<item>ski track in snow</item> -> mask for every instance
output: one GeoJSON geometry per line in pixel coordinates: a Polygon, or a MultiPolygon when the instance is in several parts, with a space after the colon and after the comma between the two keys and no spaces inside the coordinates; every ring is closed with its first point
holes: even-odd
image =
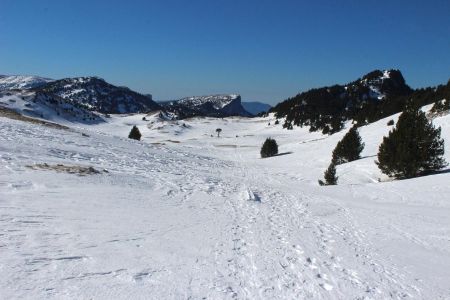
{"type": "MultiPolygon", "coordinates": [[[[182,299],[390,299],[450,297],[450,286],[434,286],[436,293],[432,295],[427,284],[403,264],[398,266],[394,255],[388,257],[374,239],[378,234],[369,219],[390,220],[382,225],[393,231],[403,244],[448,254],[449,224],[444,224],[436,243],[424,239],[381,210],[361,209],[357,204],[372,195],[384,195],[374,186],[366,194],[363,186],[345,185],[334,195],[332,189],[313,186],[305,174],[275,169],[242,155],[241,147],[221,150],[224,156],[214,154],[219,150],[208,140],[199,153],[195,145],[157,145],[116,137],[108,133],[89,131],[89,137],[83,137],[79,129],[63,131],[0,118],[0,269],[4,275],[0,281],[0,293],[5,299],[20,298],[125,298],[182,299]],[[37,163],[84,165],[107,171],[98,175],[86,176],[31,170],[25,166],[37,163]]],[[[393,189],[391,193],[405,203],[409,200],[393,189]]],[[[325,141],[314,139],[310,142],[300,143],[299,147],[325,141]]],[[[380,235],[389,236],[389,231],[379,231],[380,235]]],[[[449,267],[448,258],[443,264],[449,267]]]]}

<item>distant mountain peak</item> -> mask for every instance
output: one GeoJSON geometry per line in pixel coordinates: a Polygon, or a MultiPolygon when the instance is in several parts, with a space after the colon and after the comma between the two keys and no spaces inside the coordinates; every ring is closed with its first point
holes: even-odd
{"type": "Polygon", "coordinates": [[[243,106],[245,110],[254,115],[257,115],[261,113],[265,113],[269,111],[270,110],[272,106],[268,104],[260,102],[252,101],[250,102],[242,102],[242,106],[243,106]]]}
{"type": "Polygon", "coordinates": [[[410,91],[410,88],[406,84],[405,80],[400,70],[391,69],[389,70],[375,70],[365,75],[357,82],[363,86],[369,88],[372,92],[368,95],[372,98],[375,98],[381,100],[388,96],[404,94],[410,91]]]}
{"type": "Polygon", "coordinates": [[[371,81],[376,81],[393,80],[403,84],[405,84],[405,80],[400,70],[392,69],[388,69],[390,70],[375,70],[371,72],[368,73],[361,78],[361,81],[366,81],[364,82],[371,81]]]}

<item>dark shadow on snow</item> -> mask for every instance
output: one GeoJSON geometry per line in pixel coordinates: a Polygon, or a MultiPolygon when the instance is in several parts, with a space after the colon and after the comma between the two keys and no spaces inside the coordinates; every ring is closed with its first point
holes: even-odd
{"type": "Polygon", "coordinates": [[[361,159],[369,158],[373,157],[377,157],[377,155],[367,155],[369,156],[365,156],[358,158],[361,159]]]}
{"type": "Polygon", "coordinates": [[[294,152],[290,151],[289,152],[285,152],[274,155],[275,156],[281,156],[291,154],[294,152]]]}
{"type": "Polygon", "coordinates": [[[432,171],[427,171],[417,174],[417,176],[410,177],[404,178],[392,178],[393,180],[397,180],[399,181],[411,179],[423,177],[435,175],[438,175],[450,173],[450,168],[445,169],[432,171]]]}
{"type": "Polygon", "coordinates": [[[445,169],[433,171],[425,172],[419,175],[420,176],[426,176],[442,174],[450,173],[450,168],[445,169]]]}
{"type": "Polygon", "coordinates": [[[263,158],[265,159],[273,157],[282,156],[294,153],[291,151],[288,152],[285,152],[273,155],[274,156],[270,156],[263,158]]]}

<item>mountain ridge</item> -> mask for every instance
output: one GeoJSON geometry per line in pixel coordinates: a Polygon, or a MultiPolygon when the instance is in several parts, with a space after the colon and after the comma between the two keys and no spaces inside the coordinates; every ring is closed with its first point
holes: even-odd
{"type": "Polygon", "coordinates": [[[216,94],[214,95],[194,96],[182,98],[178,100],[165,102],[162,107],[167,111],[175,115],[180,119],[199,116],[212,117],[218,117],[239,116],[248,117],[253,116],[243,108],[241,101],[241,96],[238,94],[216,94]]]}
{"type": "Polygon", "coordinates": [[[96,76],[70,77],[56,80],[35,76],[16,75],[12,76],[2,75],[0,79],[0,91],[10,91],[14,90],[33,91],[40,100],[45,99],[44,104],[52,106],[57,112],[61,111],[56,105],[75,105],[82,109],[107,114],[143,113],[158,110],[164,110],[175,118],[182,118],[198,116],[218,117],[237,116],[249,117],[253,115],[246,111],[242,105],[240,94],[220,94],[186,97],[178,100],[156,103],[152,98],[151,94],[142,94],[134,91],[124,86],[115,86],[96,76]]]}
{"type": "MultiPolygon", "coordinates": [[[[33,92],[36,97],[34,101],[49,106],[62,115],[71,114],[70,109],[76,109],[84,119],[94,118],[88,111],[104,114],[146,113],[162,109],[175,119],[181,119],[198,116],[213,117],[243,116],[250,117],[259,114],[251,109],[254,103],[242,102],[240,94],[221,94],[185,97],[177,100],[155,103],[150,95],[144,95],[123,86],[115,86],[98,77],[92,76],[65,78],[56,80],[38,76],[16,75],[0,75],[0,91],[33,92]]],[[[309,126],[311,131],[320,131],[331,134],[340,130],[344,121],[352,120],[359,125],[369,123],[401,111],[409,101],[422,106],[449,97],[450,83],[436,87],[413,89],[407,85],[402,73],[398,70],[375,70],[349,83],[315,88],[302,92],[275,105],[269,111],[275,113],[278,118],[284,118],[284,127],[290,129],[294,126],[309,126]]]]}
{"type": "Polygon", "coordinates": [[[66,78],[53,81],[43,86],[33,89],[49,96],[55,96],[74,101],[79,103],[85,106],[89,109],[102,113],[133,113],[154,111],[161,107],[150,98],[134,91],[126,87],[120,87],[113,85],[98,77],[75,77],[73,78],[66,78]]]}

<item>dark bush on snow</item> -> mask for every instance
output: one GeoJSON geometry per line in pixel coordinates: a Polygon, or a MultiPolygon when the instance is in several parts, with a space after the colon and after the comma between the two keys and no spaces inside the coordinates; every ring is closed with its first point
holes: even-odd
{"type": "Polygon", "coordinates": [[[275,140],[271,138],[267,138],[263,145],[262,146],[260,153],[262,158],[270,157],[275,155],[278,154],[278,146],[275,140]]]}

